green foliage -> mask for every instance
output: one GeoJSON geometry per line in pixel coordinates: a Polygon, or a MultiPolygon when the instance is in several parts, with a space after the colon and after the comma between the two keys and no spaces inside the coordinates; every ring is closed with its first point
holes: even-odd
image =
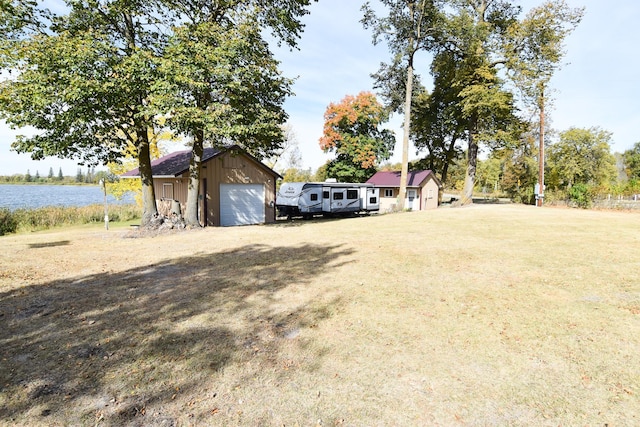
{"type": "MultiPolygon", "coordinates": [[[[448,178],[449,167],[462,157],[462,150],[458,143],[463,139],[466,122],[462,119],[457,103],[457,93],[451,85],[452,71],[450,62],[433,61],[432,72],[435,78],[434,90],[430,95],[425,91],[416,96],[413,103],[412,112],[411,131],[415,147],[419,150],[426,150],[427,155],[424,161],[424,167],[434,171],[441,177],[441,182],[446,185],[448,178]]],[[[445,55],[439,58],[444,59],[445,55]]]]}
{"type": "Polygon", "coordinates": [[[5,208],[0,208],[0,236],[11,233],[14,233],[17,229],[18,224],[15,217],[9,209],[5,208]]]}
{"type": "Polygon", "coordinates": [[[264,41],[254,17],[249,16],[226,25],[210,22],[198,22],[176,28],[171,38],[160,68],[162,79],[154,88],[155,92],[154,103],[159,112],[172,111],[167,120],[168,126],[195,139],[200,135],[206,135],[208,140],[215,145],[221,145],[228,141],[235,141],[254,156],[262,158],[273,153],[283,141],[282,125],[287,117],[282,106],[285,99],[291,92],[290,88],[292,81],[281,76],[275,59],[264,41]]]}
{"type": "Polygon", "coordinates": [[[637,142],[631,149],[627,150],[623,153],[624,164],[628,179],[640,179],[640,142],[637,142]]]}
{"type": "Polygon", "coordinates": [[[485,160],[479,161],[477,171],[477,178],[476,176],[477,186],[483,191],[493,192],[498,189],[499,182],[502,174],[502,165],[500,159],[495,157],[491,157],[485,160]]]}
{"type": "Polygon", "coordinates": [[[349,182],[360,183],[364,182],[377,172],[375,168],[362,168],[361,165],[356,163],[347,155],[339,154],[336,158],[330,161],[326,166],[326,174],[327,178],[333,178],[340,182],[349,182]]]}
{"type": "MultiPolygon", "coordinates": [[[[114,52],[98,34],[77,34],[73,36],[66,32],[44,36],[34,36],[23,41],[15,53],[13,66],[19,74],[17,78],[5,81],[0,88],[0,110],[4,119],[14,127],[32,126],[40,131],[31,137],[19,136],[12,145],[15,150],[22,153],[31,153],[32,159],[41,159],[47,156],[57,156],[77,159],[92,164],[101,163],[118,157],[123,143],[122,134],[115,134],[122,124],[123,117],[119,117],[114,105],[124,103],[125,91],[118,92],[113,77],[114,72],[122,74],[122,70],[113,70],[114,52]]],[[[125,118],[131,119],[131,115],[126,113],[125,118]]]]}
{"type": "Polygon", "coordinates": [[[589,186],[583,183],[577,183],[569,189],[568,194],[569,200],[577,205],[577,206],[585,209],[590,207],[593,201],[593,197],[589,186]]]}
{"type": "Polygon", "coordinates": [[[595,127],[588,129],[571,128],[568,130],[560,133],[560,140],[548,148],[548,174],[547,184],[553,189],[569,189],[579,183],[594,186],[609,186],[615,182],[616,176],[615,160],[610,151],[611,134],[595,127]]]}

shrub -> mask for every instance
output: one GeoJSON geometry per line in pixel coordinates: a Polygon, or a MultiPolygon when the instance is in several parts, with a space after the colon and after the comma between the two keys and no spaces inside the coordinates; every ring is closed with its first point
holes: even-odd
{"type": "Polygon", "coordinates": [[[0,208],[0,236],[11,233],[15,232],[17,228],[17,222],[15,217],[9,209],[5,208],[0,208]]]}
{"type": "Polygon", "coordinates": [[[590,189],[587,185],[582,183],[578,183],[571,187],[569,191],[569,200],[577,205],[577,206],[585,209],[590,207],[592,203],[592,197],[590,189]]]}

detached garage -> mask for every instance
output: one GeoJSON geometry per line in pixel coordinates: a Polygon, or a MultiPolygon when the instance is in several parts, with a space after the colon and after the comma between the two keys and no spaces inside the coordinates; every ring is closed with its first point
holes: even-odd
{"type": "MultiPolygon", "coordinates": [[[[275,222],[275,184],[280,175],[247,153],[238,146],[234,145],[223,149],[205,148],[203,156],[200,186],[199,207],[199,219],[202,226],[228,226],[270,223],[275,222]]],[[[189,163],[191,159],[191,150],[186,150],[167,155],[152,162],[154,188],[159,210],[166,215],[174,204],[179,203],[183,213],[186,207],[189,163]]],[[[139,177],[138,169],[123,174],[122,178],[134,178],[139,177]]]]}

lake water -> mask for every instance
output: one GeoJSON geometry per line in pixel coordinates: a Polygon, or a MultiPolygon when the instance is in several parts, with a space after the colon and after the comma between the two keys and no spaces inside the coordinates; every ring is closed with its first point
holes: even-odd
{"type": "MultiPolygon", "coordinates": [[[[104,195],[102,187],[98,186],[48,185],[22,185],[2,184],[0,187],[0,208],[9,208],[11,211],[19,208],[36,208],[48,206],[84,206],[94,204],[104,204],[104,195]]],[[[133,194],[128,193],[121,200],[117,200],[109,194],[106,201],[110,204],[126,204],[135,203],[133,194]]]]}

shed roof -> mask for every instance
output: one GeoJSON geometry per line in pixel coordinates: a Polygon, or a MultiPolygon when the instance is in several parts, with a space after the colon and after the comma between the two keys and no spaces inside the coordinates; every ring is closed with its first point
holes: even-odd
{"type": "MultiPolygon", "coordinates": [[[[172,153],[155,160],[151,164],[153,177],[176,177],[188,171],[192,155],[192,150],[185,150],[172,153]]],[[[226,148],[214,148],[208,147],[203,149],[202,164],[214,158],[227,151],[234,150],[238,150],[278,177],[281,177],[278,173],[272,170],[262,163],[248,154],[237,145],[233,145],[226,148]]],[[[124,178],[134,178],[140,176],[139,167],[120,176],[124,178]]]]}
{"type": "MultiPolygon", "coordinates": [[[[378,187],[400,187],[401,171],[382,171],[376,173],[368,180],[365,182],[373,184],[378,187]]],[[[417,187],[422,186],[425,181],[430,178],[435,180],[435,181],[440,187],[440,182],[434,173],[430,170],[422,170],[418,171],[408,171],[406,187],[417,187]]]]}

